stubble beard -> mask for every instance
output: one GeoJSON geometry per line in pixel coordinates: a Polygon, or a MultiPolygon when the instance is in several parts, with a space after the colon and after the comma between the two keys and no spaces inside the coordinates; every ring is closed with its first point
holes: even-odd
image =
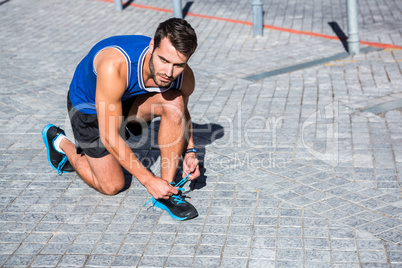
{"type": "Polygon", "coordinates": [[[155,68],[153,62],[153,53],[151,53],[151,55],[149,63],[149,67],[154,83],[159,87],[166,88],[164,87],[169,87],[172,82],[173,81],[168,82],[164,82],[158,79],[158,75],[160,76],[160,74],[157,74],[155,71],[155,68]]]}

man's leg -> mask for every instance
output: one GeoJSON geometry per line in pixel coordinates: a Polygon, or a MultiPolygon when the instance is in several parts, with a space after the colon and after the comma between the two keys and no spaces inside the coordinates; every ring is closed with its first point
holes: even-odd
{"type": "MultiPolygon", "coordinates": [[[[180,92],[175,90],[171,90],[164,93],[149,94],[138,96],[129,112],[129,118],[133,115],[144,120],[148,121],[155,117],[160,117],[161,120],[158,137],[158,142],[161,152],[161,177],[169,182],[173,182],[181,156],[183,152],[185,144],[185,127],[184,106],[183,99],[180,92]]],[[[77,154],[75,145],[67,139],[63,139],[59,145],[60,149],[65,153],[70,163],[75,169],[77,173],[85,183],[104,194],[112,195],[117,193],[125,186],[124,175],[121,166],[111,154],[98,158],[91,157],[86,154],[85,155],[77,154]]]]}
{"type": "Polygon", "coordinates": [[[161,117],[158,135],[158,143],[161,154],[161,177],[169,182],[173,182],[186,142],[185,137],[185,131],[186,125],[184,113],[184,103],[180,91],[176,90],[170,90],[163,93],[159,93],[150,95],[149,94],[138,96],[131,109],[129,115],[129,119],[137,117],[143,120],[148,121],[156,117],[161,117]]]}
{"type": "Polygon", "coordinates": [[[111,195],[117,194],[118,192],[122,190],[125,184],[124,175],[121,167],[117,160],[113,156],[109,154],[100,158],[96,158],[90,157],[84,154],[77,154],[75,145],[72,142],[65,138],[60,143],[60,147],[66,155],[69,161],[75,169],[80,178],[87,184],[93,188],[104,194],[111,195]]]}
{"type": "MultiPolygon", "coordinates": [[[[169,182],[173,182],[176,174],[180,159],[186,143],[186,122],[184,112],[184,103],[181,93],[177,90],[170,90],[164,93],[141,95],[135,101],[130,111],[128,120],[137,118],[137,122],[149,121],[155,117],[161,117],[158,136],[158,143],[161,154],[161,178],[169,182]]],[[[186,220],[194,218],[198,216],[198,212],[193,205],[183,199],[179,190],[179,194],[172,196],[168,199],[153,199],[152,204],[155,206],[168,212],[173,219],[180,220],[186,220]]]]}

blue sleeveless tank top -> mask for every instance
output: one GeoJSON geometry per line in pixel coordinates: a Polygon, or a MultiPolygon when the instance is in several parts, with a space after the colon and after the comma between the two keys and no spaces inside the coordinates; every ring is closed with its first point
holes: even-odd
{"type": "Polygon", "coordinates": [[[109,48],[114,48],[120,51],[126,59],[127,63],[127,86],[121,100],[123,101],[138,95],[150,92],[164,92],[170,89],[181,89],[183,77],[183,72],[178,78],[174,80],[168,88],[163,88],[159,87],[153,88],[149,88],[145,87],[142,75],[143,62],[148,51],[151,38],[145,36],[135,35],[129,35],[125,36],[116,36],[105,39],[96,44],[89,52],[79,64],[76,69],[69,88],[69,95],[71,102],[76,109],[87,114],[96,114],[95,98],[96,86],[96,71],[94,67],[94,58],[103,50],[109,48]]]}

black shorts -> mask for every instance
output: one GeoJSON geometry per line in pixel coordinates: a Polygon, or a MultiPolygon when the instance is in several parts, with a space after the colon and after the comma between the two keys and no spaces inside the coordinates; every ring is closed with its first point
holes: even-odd
{"type": "MultiPolygon", "coordinates": [[[[76,142],[77,154],[85,154],[91,157],[96,158],[100,158],[109,154],[109,151],[105,147],[100,138],[97,114],[86,114],[81,112],[74,108],[69,97],[69,94],[67,94],[67,107],[70,120],[74,137],[76,142]]],[[[133,103],[135,101],[135,97],[122,102],[124,119],[126,119],[133,103]]],[[[136,129],[141,128],[135,132],[141,134],[142,130],[141,124],[131,123],[131,128],[136,129]]],[[[121,136],[125,135],[126,131],[125,131],[127,123],[123,124],[119,132],[121,136]]]]}

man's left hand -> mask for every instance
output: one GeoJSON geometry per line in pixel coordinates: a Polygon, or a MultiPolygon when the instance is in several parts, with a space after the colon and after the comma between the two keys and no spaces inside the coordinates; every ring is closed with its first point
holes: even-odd
{"type": "Polygon", "coordinates": [[[199,165],[199,161],[196,157],[194,153],[189,153],[184,156],[183,165],[183,172],[184,170],[182,177],[184,178],[188,173],[192,173],[191,174],[188,178],[189,180],[193,180],[198,178],[200,175],[199,165]]]}

